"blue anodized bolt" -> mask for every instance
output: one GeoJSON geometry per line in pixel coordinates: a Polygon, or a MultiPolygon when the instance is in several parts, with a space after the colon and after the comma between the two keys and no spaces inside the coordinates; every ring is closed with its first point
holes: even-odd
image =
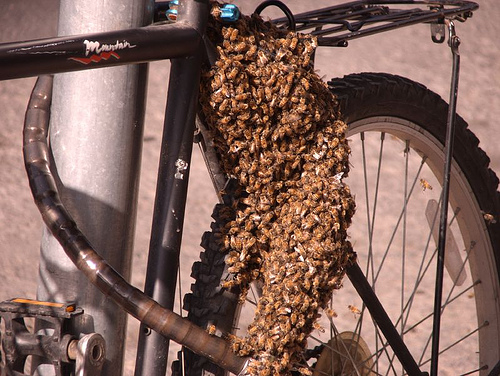
{"type": "Polygon", "coordinates": [[[237,6],[233,4],[223,4],[220,8],[221,13],[220,17],[222,21],[227,22],[234,22],[238,20],[240,16],[240,12],[237,6]]]}
{"type": "Polygon", "coordinates": [[[179,0],[171,0],[169,3],[169,8],[166,12],[166,14],[167,18],[171,21],[176,21],[178,13],[179,0]]]}

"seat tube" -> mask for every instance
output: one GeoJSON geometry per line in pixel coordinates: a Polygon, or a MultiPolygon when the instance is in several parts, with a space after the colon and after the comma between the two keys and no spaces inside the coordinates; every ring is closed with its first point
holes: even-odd
{"type": "MultiPolygon", "coordinates": [[[[194,56],[172,60],[161,150],[149,253],[145,289],[145,293],[167,308],[173,310],[179,261],[180,250],[192,149],[199,84],[200,70],[203,50],[200,37],[200,45],[194,56]]],[[[165,376],[168,360],[169,340],[141,325],[135,372],[135,376],[165,376]]],[[[188,23],[202,33],[205,27],[209,10],[208,1],[180,1],[178,21],[188,23]]]]}
{"type": "MultiPolygon", "coordinates": [[[[50,143],[63,202],[85,234],[103,257],[125,278],[129,277],[133,244],[145,104],[145,93],[148,67],[144,64],[100,69],[55,75],[50,128],[50,143]]],[[[106,358],[102,376],[117,376],[122,374],[122,368],[127,316],[112,300],[101,293],[79,272],[47,229],[42,237],[37,299],[62,302],[74,302],[85,310],[72,329],[74,336],[91,332],[101,333],[106,342],[106,358]]],[[[153,0],[61,0],[58,30],[60,36],[91,33],[133,28],[149,24],[152,19],[153,0]]],[[[54,367],[37,358],[36,375],[54,375],[54,367]]],[[[36,326],[43,327],[41,320],[36,326]]]]}

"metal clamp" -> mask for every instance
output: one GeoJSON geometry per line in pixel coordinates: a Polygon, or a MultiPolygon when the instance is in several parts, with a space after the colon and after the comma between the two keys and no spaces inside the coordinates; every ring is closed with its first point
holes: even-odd
{"type": "MultiPolygon", "coordinates": [[[[456,35],[455,27],[454,22],[450,20],[446,20],[445,22],[448,27],[449,38],[448,43],[451,49],[453,55],[458,55],[459,53],[458,48],[461,42],[460,38],[456,35]]],[[[454,68],[454,70],[459,68],[454,68]]]]}

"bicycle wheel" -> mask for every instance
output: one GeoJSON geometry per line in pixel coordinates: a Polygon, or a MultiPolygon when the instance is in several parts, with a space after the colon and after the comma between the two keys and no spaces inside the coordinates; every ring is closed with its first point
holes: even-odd
{"type": "MultiPolygon", "coordinates": [[[[351,149],[351,171],[347,181],[356,198],[357,208],[350,231],[351,241],[358,255],[358,263],[422,370],[429,370],[437,237],[437,213],[440,202],[447,112],[447,105],[440,97],[419,84],[398,76],[363,73],[329,81],[329,86],[338,99],[344,119],[347,123],[351,149]]],[[[489,160],[462,118],[457,117],[456,142],[451,180],[446,265],[442,309],[440,375],[450,375],[476,373],[487,374],[500,358],[500,312],[499,287],[500,231],[497,215],[499,211],[498,179],[488,167],[489,160]]],[[[304,349],[304,366],[310,367],[314,375],[368,375],[405,374],[392,349],[387,344],[351,285],[346,278],[343,288],[334,292],[329,308],[319,321],[324,330],[315,332],[308,338],[308,349],[304,349]]],[[[219,335],[230,333],[242,335],[253,316],[252,312],[258,298],[258,286],[253,287],[244,304],[238,304],[238,292],[221,289],[220,282],[233,277],[226,271],[224,257],[212,232],[204,234],[202,244],[205,250],[193,268],[193,293],[186,297],[185,304],[191,320],[207,328],[215,326],[219,335]]],[[[224,371],[187,351],[184,357],[184,371],[189,375],[223,375],[224,371]]],[[[233,213],[228,206],[218,205],[214,212],[213,230],[231,220],[233,213]]]]}

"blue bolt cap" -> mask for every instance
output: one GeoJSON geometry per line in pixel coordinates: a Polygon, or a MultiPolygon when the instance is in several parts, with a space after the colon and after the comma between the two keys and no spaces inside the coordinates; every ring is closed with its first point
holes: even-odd
{"type": "Polygon", "coordinates": [[[177,19],[178,13],[177,9],[170,9],[166,11],[166,17],[171,21],[176,21],[177,19]]]}
{"type": "Polygon", "coordinates": [[[220,17],[222,21],[229,22],[234,22],[238,20],[240,16],[240,12],[237,6],[233,4],[224,4],[220,7],[221,13],[220,17]]]}

